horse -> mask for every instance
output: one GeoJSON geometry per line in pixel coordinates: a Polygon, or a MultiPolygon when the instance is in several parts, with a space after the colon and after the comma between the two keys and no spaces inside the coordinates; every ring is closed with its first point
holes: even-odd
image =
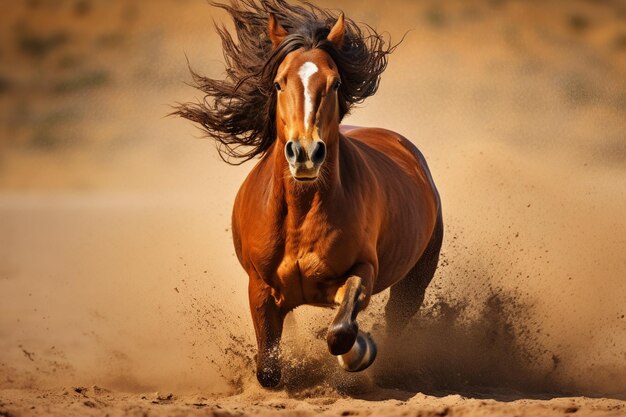
{"type": "Polygon", "coordinates": [[[215,140],[223,160],[235,165],[256,157],[260,158],[239,189],[232,212],[232,237],[238,260],[248,276],[249,305],[257,342],[256,377],[264,388],[278,387],[281,380],[280,343],[285,316],[301,304],[339,308],[327,331],[326,344],[343,369],[358,373],[373,364],[378,349],[371,335],[359,329],[357,319],[374,295],[390,287],[390,295],[384,311],[388,334],[401,332],[423,303],[425,292],[436,270],[443,237],[441,200],[425,159],[413,143],[398,133],[385,129],[344,125],[340,123],[353,106],[376,92],[389,55],[397,47],[386,44],[382,37],[371,27],[363,28],[344,16],[310,4],[292,5],[282,0],[234,0],[230,4],[213,3],[227,11],[234,19],[237,41],[224,26],[217,26],[226,58],[227,76],[224,80],[206,78],[190,69],[196,86],[206,94],[204,101],[180,104],[175,113],[201,125],[207,136],[215,140]]]}

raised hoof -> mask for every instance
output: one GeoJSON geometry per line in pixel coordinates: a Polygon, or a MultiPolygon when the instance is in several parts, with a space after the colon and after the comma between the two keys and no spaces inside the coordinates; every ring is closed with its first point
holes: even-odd
{"type": "Polygon", "coordinates": [[[352,348],[356,340],[358,332],[358,326],[355,321],[352,323],[345,323],[333,324],[329,329],[327,335],[327,342],[330,353],[335,356],[345,354],[352,348]]]}
{"type": "Polygon", "coordinates": [[[355,342],[351,349],[345,354],[338,356],[338,362],[343,369],[350,372],[358,372],[366,369],[373,363],[376,358],[377,353],[377,349],[376,345],[370,336],[361,332],[359,332],[355,342]]]}
{"type": "Polygon", "coordinates": [[[265,388],[274,388],[278,386],[280,382],[281,378],[281,373],[280,369],[270,369],[266,368],[262,370],[257,370],[257,378],[261,386],[265,388]]]}

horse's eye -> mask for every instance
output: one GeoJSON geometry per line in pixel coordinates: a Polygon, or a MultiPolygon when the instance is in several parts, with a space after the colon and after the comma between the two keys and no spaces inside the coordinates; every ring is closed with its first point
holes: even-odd
{"type": "Polygon", "coordinates": [[[277,91],[281,91],[281,87],[279,83],[277,82],[275,82],[274,85],[275,90],[277,91]]]}
{"type": "Polygon", "coordinates": [[[339,80],[335,80],[332,87],[334,90],[338,90],[339,89],[341,85],[341,81],[339,80]]]}

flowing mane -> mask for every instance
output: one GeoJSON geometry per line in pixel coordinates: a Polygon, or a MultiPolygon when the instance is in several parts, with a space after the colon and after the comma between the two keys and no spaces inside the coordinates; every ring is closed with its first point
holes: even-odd
{"type": "Polygon", "coordinates": [[[222,25],[216,24],[216,30],[221,38],[226,66],[226,78],[222,80],[207,78],[190,69],[194,86],[205,94],[204,100],[196,103],[184,103],[177,106],[173,114],[180,116],[199,124],[206,136],[215,140],[222,159],[232,165],[238,165],[255,157],[264,155],[276,140],[275,114],[276,94],[273,85],[277,69],[288,54],[301,48],[308,49],[319,48],[329,54],[336,64],[343,81],[338,92],[340,119],[349,113],[351,108],[376,92],[381,76],[387,65],[387,57],[397,45],[387,45],[382,36],[369,26],[360,27],[352,20],[345,18],[345,34],[340,49],[326,39],[333,24],[337,19],[338,13],[320,8],[308,2],[304,2],[300,5],[292,5],[283,0],[232,0],[229,4],[210,2],[214,6],[222,8],[230,14],[234,22],[236,38],[222,25]],[[274,50],[268,34],[268,21],[270,13],[274,14],[279,23],[286,29],[289,34],[274,50]]]}

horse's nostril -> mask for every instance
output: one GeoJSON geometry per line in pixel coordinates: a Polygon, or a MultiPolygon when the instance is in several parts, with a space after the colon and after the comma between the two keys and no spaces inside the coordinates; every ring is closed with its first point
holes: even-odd
{"type": "Polygon", "coordinates": [[[294,143],[293,141],[289,141],[285,146],[285,154],[288,161],[293,163],[295,161],[296,157],[295,151],[294,148],[294,143]]]}
{"type": "Polygon", "coordinates": [[[326,153],[326,147],[324,143],[320,141],[316,143],[314,150],[311,156],[311,161],[316,164],[320,164],[324,161],[326,153]]]}

